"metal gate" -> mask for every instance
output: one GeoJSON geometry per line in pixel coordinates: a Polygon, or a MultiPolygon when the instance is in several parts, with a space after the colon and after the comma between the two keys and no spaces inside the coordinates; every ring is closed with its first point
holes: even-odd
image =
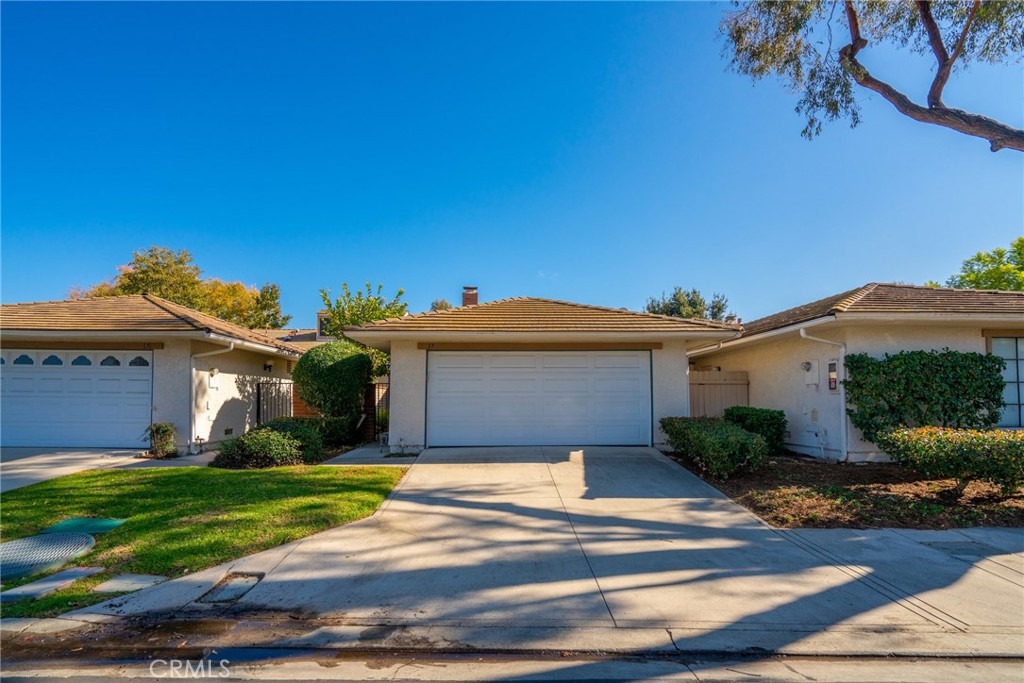
{"type": "Polygon", "coordinates": [[[256,401],[256,425],[281,417],[291,417],[293,405],[293,382],[286,380],[275,382],[262,382],[257,384],[256,401]]]}

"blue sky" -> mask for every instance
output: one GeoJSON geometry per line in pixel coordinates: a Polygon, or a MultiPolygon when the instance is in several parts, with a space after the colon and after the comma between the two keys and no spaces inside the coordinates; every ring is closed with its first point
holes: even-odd
{"type": "MultiPolygon", "coordinates": [[[[412,310],[425,310],[435,297],[458,301],[462,285],[478,285],[482,301],[511,296],[543,296],[611,306],[642,307],[648,296],[678,285],[722,292],[746,320],[871,281],[942,281],[975,251],[1008,244],[1024,227],[1024,154],[988,151],[986,142],[904,119],[882,100],[860,94],[864,123],[857,129],[834,123],[812,144],[800,138],[795,96],[771,80],[757,85],[727,69],[716,30],[726,4],[539,4],[5,3],[2,7],[2,301],[62,299],[72,287],[108,279],[135,249],[155,244],[189,249],[208,275],[255,284],[278,282],[294,325],[312,326],[321,288],[371,281],[404,288],[412,310]]],[[[977,65],[953,76],[945,101],[1021,126],[1024,89],[1021,65],[977,65]]],[[[922,99],[931,60],[868,48],[862,62],[922,99]]]]}

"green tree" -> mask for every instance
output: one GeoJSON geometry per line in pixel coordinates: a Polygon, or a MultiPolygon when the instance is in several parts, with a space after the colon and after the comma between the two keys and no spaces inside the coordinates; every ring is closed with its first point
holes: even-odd
{"type": "MultiPolygon", "coordinates": [[[[947,279],[946,286],[955,288],[972,289],[991,289],[1011,291],[1024,291],[1024,237],[1018,237],[1012,241],[1009,249],[1000,247],[988,252],[980,252],[963,261],[960,272],[947,279]]],[[[929,286],[937,286],[937,283],[929,282],[929,286]]]]}
{"type": "Polygon", "coordinates": [[[452,308],[451,304],[446,300],[446,299],[443,298],[434,300],[431,304],[430,311],[437,311],[448,310],[452,308]]]}
{"type": "Polygon", "coordinates": [[[174,251],[166,247],[154,246],[148,249],[134,252],[131,263],[118,267],[119,273],[110,281],[99,283],[83,290],[73,289],[70,295],[75,298],[86,296],[97,297],[127,295],[148,293],[248,328],[277,328],[286,326],[292,317],[282,315],[280,305],[280,290],[276,284],[267,284],[258,290],[239,282],[228,282],[215,278],[203,279],[201,270],[193,261],[191,254],[186,250],[174,251]]]}
{"type": "Polygon", "coordinates": [[[671,293],[667,295],[663,292],[660,298],[651,297],[648,301],[644,310],[650,313],[685,318],[696,318],[719,321],[732,322],[736,316],[732,312],[728,312],[728,300],[723,294],[714,293],[709,303],[698,289],[684,290],[680,287],[675,287],[671,293]]]}
{"type": "Polygon", "coordinates": [[[1024,151],[1024,132],[988,117],[945,106],[943,92],[955,68],[960,72],[972,62],[1006,63],[1019,61],[1024,49],[1024,2],[1013,0],[953,0],[881,2],[874,0],[805,0],[789,2],[760,0],[734,3],[737,9],[724,16],[721,28],[734,69],[757,80],[775,76],[801,96],[795,110],[807,119],[802,135],[810,140],[821,132],[822,123],[847,118],[853,128],[860,122],[860,112],[855,91],[860,88],[877,93],[908,118],[988,140],[993,152],[1005,148],[1024,151]],[[869,43],[933,55],[936,63],[923,105],[871,73],[858,59],[869,43]]]}
{"type": "MultiPolygon", "coordinates": [[[[330,289],[321,289],[320,294],[327,312],[323,326],[323,334],[344,338],[343,328],[387,318],[404,316],[407,312],[408,304],[400,300],[405,291],[399,287],[395,296],[389,299],[382,295],[384,285],[379,283],[375,293],[370,282],[366,282],[364,290],[353,293],[345,282],[341,284],[342,295],[332,300],[330,289]]],[[[364,347],[373,362],[373,375],[378,377],[388,373],[390,361],[389,355],[380,350],[369,347],[364,347]]]]}

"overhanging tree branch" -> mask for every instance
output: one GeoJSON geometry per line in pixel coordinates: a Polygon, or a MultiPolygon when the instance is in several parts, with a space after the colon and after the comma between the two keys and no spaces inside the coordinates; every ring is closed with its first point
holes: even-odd
{"type": "Polygon", "coordinates": [[[868,43],[861,35],[858,16],[851,0],[845,0],[845,6],[851,38],[851,42],[839,51],[839,62],[858,84],[877,93],[887,100],[901,113],[917,121],[941,126],[989,141],[991,150],[1010,149],[1024,152],[1024,131],[1012,127],[984,116],[944,106],[941,100],[941,93],[949,76],[949,70],[962,49],[972,22],[977,13],[977,1],[972,9],[952,57],[948,55],[939,35],[936,42],[924,19],[925,13],[935,24],[929,8],[922,10],[922,19],[929,34],[929,39],[940,65],[932,90],[936,95],[934,103],[930,91],[928,107],[915,104],[910,98],[887,83],[876,78],[857,60],[857,55],[868,43]],[[943,76],[944,65],[947,70],[943,76]]]}

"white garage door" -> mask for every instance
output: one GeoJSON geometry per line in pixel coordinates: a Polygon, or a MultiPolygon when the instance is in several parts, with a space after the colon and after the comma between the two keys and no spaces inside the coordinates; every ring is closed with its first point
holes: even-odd
{"type": "Polygon", "coordinates": [[[650,351],[511,352],[432,351],[428,353],[427,442],[429,446],[512,445],[650,445],[651,438],[650,351]]]}
{"type": "Polygon", "coordinates": [[[0,442],[6,446],[143,448],[148,445],[142,438],[143,432],[150,423],[152,406],[152,351],[116,351],[18,350],[4,349],[1,355],[0,389],[0,442]]]}

